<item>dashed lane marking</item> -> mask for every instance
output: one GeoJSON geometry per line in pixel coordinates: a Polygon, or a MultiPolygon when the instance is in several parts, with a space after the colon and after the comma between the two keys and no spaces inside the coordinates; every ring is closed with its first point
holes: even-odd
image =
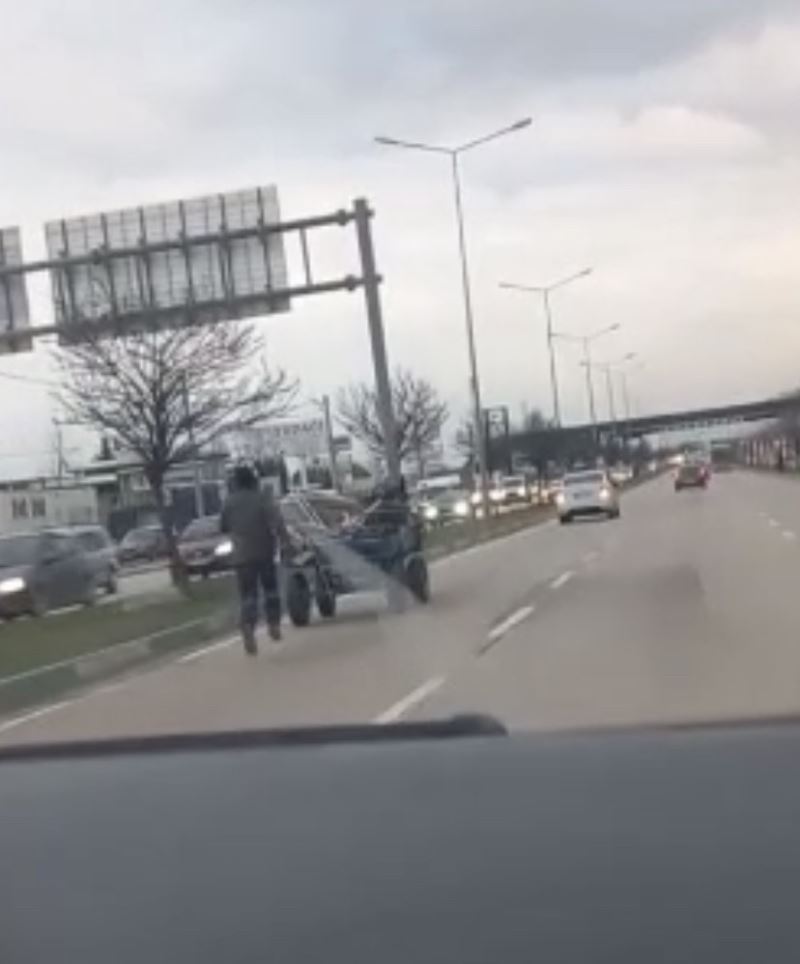
{"type": "Polygon", "coordinates": [[[574,571],[570,570],[566,570],[550,583],[550,588],[553,590],[558,590],[568,583],[574,577],[574,571]]]}
{"type": "Polygon", "coordinates": [[[385,724],[395,722],[432,695],[445,684],[445,677],[431,677],[385,711],[374,718],[372,723],[385,724]]]}

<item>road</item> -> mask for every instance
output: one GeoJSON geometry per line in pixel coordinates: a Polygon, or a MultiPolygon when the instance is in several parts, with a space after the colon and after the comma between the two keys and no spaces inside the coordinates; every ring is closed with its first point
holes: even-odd
{"type": "Polygon", "coordinates": [[[800,702],[800,481],[736,471],[715,477],[709,490],[673,493],[670,478],[660,478],[624,495],[620,521],[584,522],[564,527],[549,523],[442,560],[433,567],[434,599],[431,606],[392,616],[375,597],[349,599],[336,622],[315,624],[303,631],[287,629],[284,646],[249,660],[233,638],[0,725],[0,740],[7,743],[239,727],[420,718],[469,711],[489,712],[516,728],[550,729],[663,721],[684,721],[797,712],[800,702]]]}

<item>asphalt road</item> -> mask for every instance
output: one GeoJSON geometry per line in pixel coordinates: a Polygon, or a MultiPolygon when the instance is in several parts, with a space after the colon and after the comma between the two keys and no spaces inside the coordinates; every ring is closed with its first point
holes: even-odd
{"type": "Polygon", "coordinates": [[[387,721],[473,711],[493,713],[512,727],[550,729],[665,721],[686,721],[798,712],[800,696],[800,481],[735,471],[715,477],[709,490],[673,493],[670,479],[665,476],[624,495],[620,521],[580,522],[563,528],[552,522],[442,560],[433,567],[434,598],[430,606],[395,615],[386,612],[381,599],[369,596],[346,600],[339,618],[300,630],[287,629],[281,650],[271,651],[265,642],[257,659],[248,658],[234,639],[15,719],[0,721],[0,740],[7,743],[207,729],[346,721],[387,721]]]}

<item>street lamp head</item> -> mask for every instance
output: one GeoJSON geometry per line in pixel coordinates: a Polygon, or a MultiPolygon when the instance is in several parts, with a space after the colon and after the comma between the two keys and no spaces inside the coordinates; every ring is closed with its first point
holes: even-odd
{"type": "Polygon", "coordinates": [[[510,130],[517,131],[526,128],[532,124],[532,118],[528,117],[518,121],[511,125],[510,130]]]}
{"type": "Polygon", "coordinates": [[[587,267],[578,273],[576,277],[585,277],[593,273],[593,267],[587,267]]]}
{"type": "Polygon", "coordinates": [[[399,146],[399,142],[395,139],[390,137],[378,135],[374,137],[375,142],[383,145],[392,146],[399,146]]]}

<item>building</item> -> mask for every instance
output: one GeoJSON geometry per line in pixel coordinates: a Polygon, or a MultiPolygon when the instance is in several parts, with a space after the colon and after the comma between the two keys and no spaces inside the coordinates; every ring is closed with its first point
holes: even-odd
{"type": "Polygon", "coordinates": [[[97,523],[100,518],[99,496],[94,486],[79,481],[37,478],[0,483],[0,535],[50,527],[97,523]]]}

